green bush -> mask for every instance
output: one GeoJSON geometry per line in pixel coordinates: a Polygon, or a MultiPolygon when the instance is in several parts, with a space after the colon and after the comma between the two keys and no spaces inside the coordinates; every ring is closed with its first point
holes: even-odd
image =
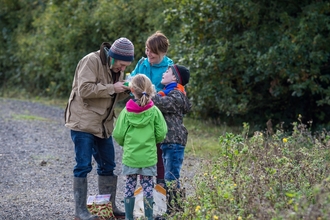
{"type": "Polygon", "coordinates": [[[241,135],[227,133],[219,138],[218,152],[213,152],[214,159],[205,160],[204,166],[197,173],[194,180],[195,194],[187,199],[185,211],[173,219],[185,219],[328,219],[330,215],[330,153],[329,149],[330,133],[324,131],[312,136],[309,126],[302,123],[300,120],[294,124],[294,129],[291,136],[282,131],[270,136],[265,133],[257,132],[250,138],[246,137],[250,126],[246,123],[241,135]]]}
{"type": "MultiPolygon", "coordinates": [[[[22,67],[26,61],[30,58],[29,56],[20,58],[20,52],[26,48],[21,48],[18,44],[19,39],[25,36],[29,32],[33,33],[32,24],[33,20],[42,13],[44,6],[43,2],[39,3],[33,0],[28,0],[24,1],[20,0],[18,1],[0,0],[1,9],[0,12],[0,28],[1,32],[0,37],[0,41],[1,45],[0,50],[0,87],[2,91],[7,90],[25,90],[30,86],[31,82],[26,83],[25,79],[29,73],[25,73],[22,67]]],[[[31,51],[33,49],[27,48],[31,51]]]]}
{"type": "Polygon", "coordinates": [[[8,84],[1,84],[13,87],[18,85],[32,95],[38,95],[52,97],[67,97],[70,92],[75,69],[79,60],[88,53],[98,50],[102,42],[112,42],[121,37],[128,37],[135,45],[135,61],[126,71],[130,71],[134,68],[136,61],[144,55],[145,43],[148,36],[157,30],[157,25],[162,19],[162,1],[149,1],[131,2],[123,0],[107,1],[103,0],[93,1],[86,0],[80,1],[75,0],[65,1],[31,1],[31,6],[25,8],[29,3],[19,2],[15,5],[8,1],[4,1],[5,9],[1,17],[8,19],[23,14],[22,18],[14,20],[13,25],[1,23],[1,28],[5,29],[11,27],[11,38],[7,40],[5,34],[1,40],[9,43],[8,47],[0,51],[0,55],[3,65],[0,75],[8,84]],[[16,63],[12,62],[6,65],[8,58],[15,58],[16,63]]]}
{"type": "Polygon", "coordinates": [[[278,124],[283,121],[285,127],[290,127],[291,122],[300,114],[304,115],[304,121],[313,120],[315,125],[327,124],[330,118],[327,113],[329,109],[329,89],[328,85],[330,74],[329,68],[330,34],[330,3],[326,1],[281,1],[223,0],[219,1],[207,0],[177,1],[172,2],[165,14],[167,23],[180,26],[180,31],[177,29],[172,32],[176,41],[174,45],[176,58],[182,63],[190,67],[193,78],[189,84],[189,94],[192,98],[196,117],[206,118],[210,117],[237,124],[247,120],[251,126],[259,125],[258,129],[264,127],[267,120],[272,119],[274,124],[278,124]]]}
{"type": "Polygon", "coordinates": [[[105,0],[69,0],[65,1],[41,0],[16,1],[0,0],[2,7],[0,13],[0,42],[4,45],[0,49],[0,81],[1,91],[10,91],[21,90],[31,96],[66,97],[70,94],[72,80],[77,63],[85,54],[99,49],[100,44],[105,41],[111,42],[122,36],[129,38],[135,44],[136,58],[132,65],[128,67],[127,72],[131,71],[137,62],[144,54],[145,42],[148,36],[157,30],[163,31],[170,40],[171,46],[168,54],[175,62],[188,66],[191,71],[191,79],[187,88],[188,94],[193,103],[193,110],[190,115],[197,118],[210,119],[221,124],[239,125],[243,122],[249,122],[252,131],[262,130],[269,119],[276,125],[292,131],[291,124],[299,114],[303,115],[303,122],[313,121],[313,130],[319,130],[324,127],[328,128],[330,104],[330,89],[328,85],[330,78],[329,59],[330,41],[330,5],[329,1],[295,0],[291,1],[259,0],[170,0],[160,1],[152,0],[140,1],[114,0],[110,2],[105,0]]]}

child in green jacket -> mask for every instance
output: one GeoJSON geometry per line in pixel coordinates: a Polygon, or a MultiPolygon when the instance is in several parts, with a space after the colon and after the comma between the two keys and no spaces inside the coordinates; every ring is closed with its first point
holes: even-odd
{"type": "Polygon", "coordinates": [[[123,146],[122,171],[125,176],[126,174],[125,201],[125,211],[126,219],[130,219],[133,220],[133,213],[135,200],[134,193],[137,183],[137,175],[141,175],[140,183],[143,189],[145,215],[148,220],[153,218],[153,187],[154,189],[153,177],[157,175],[156,162],[157,164],[157,152],[156,145],[165,139],[167,132],[167,126],[164,118],[161,112],[153,103],[151,99],[155,94],[152,84],[149,78],[142,74],[138,74],[131,79],[130,88],[134,98],[129,100],[117,119],[116,125],[113,132],[113,136],[119,145],[123,146]]]}

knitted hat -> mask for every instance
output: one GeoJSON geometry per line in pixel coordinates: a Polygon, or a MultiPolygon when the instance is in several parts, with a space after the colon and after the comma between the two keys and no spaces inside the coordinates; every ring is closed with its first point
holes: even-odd
{"type": "Polygon", "coordinates": [[[115,59],[125,61],[130,61],[130,62],[134,60],[134,46],[132,42],[126,38],[119,38],[113,43],[108,53],[109,56],[115,59]]]}
{"type": "Polygon", "coordinates": [[[173,64],[175,65],[171,65],[170,67],[172,70],[178,81],[178,83],[184,86],[189,82],[190,74],[189,70],[185,67],[180,65],[173,64]]]}

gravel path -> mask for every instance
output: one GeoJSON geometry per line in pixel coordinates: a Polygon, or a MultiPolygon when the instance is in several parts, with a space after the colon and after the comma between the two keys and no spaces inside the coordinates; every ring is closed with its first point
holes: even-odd
{"type": "MultiPolygon", "coordinates": [[[[72,169],[75,164],[74,157],[74,148],[69,134],[69,130],[64,126],[63,109],[61,108],[25,101],[6,99],[0,98],[0,219],[3,220],[64,220],[73,219],[74,215],[74,205],[72,185],[73,179],[72,169]]],[[[123,198],[124,176],[121,175],[121,163],[122,151],[120,146],[116,145],[116,166],[115,174],[119,176],[118,180],[117,199],[117,206],[124,210],[122,202],[123,198]]],[[[182,175],[184,179],[190,179],[194,176],[195,170],[199,165],[196,159],[186,158],[183,166],[182,175]]],[[[95,166],[88,177],[88,194],[93,195],[97,194],[97,180],[95,166]]],[[[192,188],[186,185],[188,196],[192,188]]]]}

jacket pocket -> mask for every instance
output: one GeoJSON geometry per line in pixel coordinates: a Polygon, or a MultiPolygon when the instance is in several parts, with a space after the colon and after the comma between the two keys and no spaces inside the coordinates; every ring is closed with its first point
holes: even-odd
{"type": "Polygon", "coordinates": [[[110,107],[110,103],[112,102],[112,99],[110,98],[106,99],[85,99],[84,102],[84,107],[89,110],[94,112],[100,115],[104,115],[109,107],[110,107]]]}

